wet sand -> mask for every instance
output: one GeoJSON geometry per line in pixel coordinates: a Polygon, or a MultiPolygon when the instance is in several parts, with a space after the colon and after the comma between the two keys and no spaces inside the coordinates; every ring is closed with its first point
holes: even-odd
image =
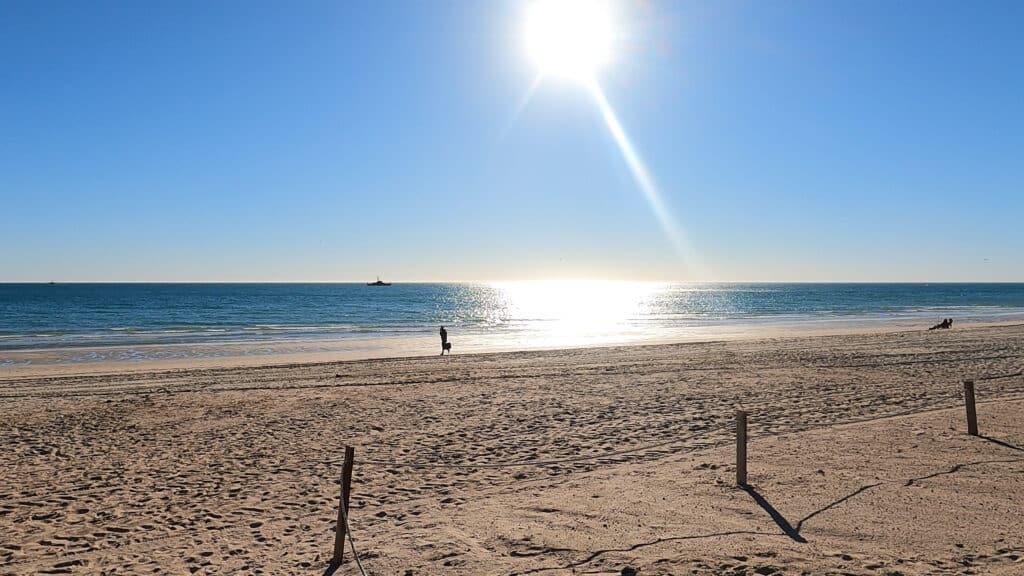
{"type": "MultiPolygon", "coordinates": [[[[0,471],[0,574],[74,573],[323,574],[331,553],[344,445],[357,446],[351,523],[360,555],[369,574],[620,574],[628,566],[646,574],[1021,574],[1024,570],[1024,380],[1020,375],[977,381],[982,438],[964,435],[961,380],[1020,373],[1024,356],[1024,325],[1005,325],[946,331],[884,332],[809,337],[249,367],[228,367],[85,375],[26,375],[0,380],[0,471]],[[733,486],[732,417],[737,407],[750,411],[750,491],[733,486]],[[540,460],[547,464],[501,467],[540,460]]],[[[350,562],[338,574],[358,573],[350,562]]]]}

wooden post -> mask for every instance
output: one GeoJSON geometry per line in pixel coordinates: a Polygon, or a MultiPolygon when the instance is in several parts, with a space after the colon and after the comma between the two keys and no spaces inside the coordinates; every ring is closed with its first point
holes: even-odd
{"type": "Polygon", "coordinates": [[[964,383],[964,395],[967,418],[968,433],[975,436],[979,435],[978,430],[976,409],[975,402],[974,380],[966,380],[964,383]]]}
{"type": "Polygon", "coordinates": [[[736,413],[736,483],[740,486],[747,486],[747,412],[739,410],[736,413]]]}
{"type": "Polygon", "coordinates": [[[348,516],[352,474],[354,458],[354,447],[346,446],[341,482],[341,491],[339,503],[334,551],[331,565],[334,569],[341,565],[343,561],[346,532],[346,527],[348,523],[348,516]]]}

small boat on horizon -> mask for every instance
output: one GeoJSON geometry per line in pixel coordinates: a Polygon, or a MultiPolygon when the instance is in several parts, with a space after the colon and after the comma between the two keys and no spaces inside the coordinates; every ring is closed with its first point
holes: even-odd
{"type": "Polygon", "coordinates": [[[368,283],[367,282],[367,286],[389,286],[393,285],[389,282],[382,282],[378,275],[376,282],[368,283]]]}

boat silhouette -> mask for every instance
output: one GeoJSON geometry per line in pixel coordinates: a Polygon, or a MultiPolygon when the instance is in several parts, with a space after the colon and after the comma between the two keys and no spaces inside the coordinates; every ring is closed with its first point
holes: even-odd
{"type": "Polygon", "coordinates": [[[391,282],[382,282],[378,275],[376,282],[367,283],[367,286],[391,286],[391,282]]]}

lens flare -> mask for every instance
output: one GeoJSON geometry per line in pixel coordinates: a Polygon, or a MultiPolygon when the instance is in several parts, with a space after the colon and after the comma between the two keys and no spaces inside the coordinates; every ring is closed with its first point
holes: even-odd
{"type": "Polygon", "coordinates": [[[597,105],[602,117],[633,177],[665,235],[680,258],[690,280],[706,280],[710,278],[697,253],[692,249],[679,225],[675,221],[649,171],[629,138],[594,75],[610,58],[615,38],[610,6],[608,0],[536,0],[530,6],[526,23],[526,48],[538,69],[538,75],[518,105],[513,116],[513,122],[529,103],[541,81],[548,77],[570,78],[587,87],[597,105]]]}
{"type": "Polygon", "coordinates": [[[662,199],[660,192],[649,172],[624,130],[615,113],[597,82],[592,80],[588,83],[588,87],[598,106],[603,118],[625,161],[635,181],[643,193],[663,231],[684,263],[693,279],[702,279],[706,276],[705,271],[696,254],[690,246],[680,228],[662,199]]]}

